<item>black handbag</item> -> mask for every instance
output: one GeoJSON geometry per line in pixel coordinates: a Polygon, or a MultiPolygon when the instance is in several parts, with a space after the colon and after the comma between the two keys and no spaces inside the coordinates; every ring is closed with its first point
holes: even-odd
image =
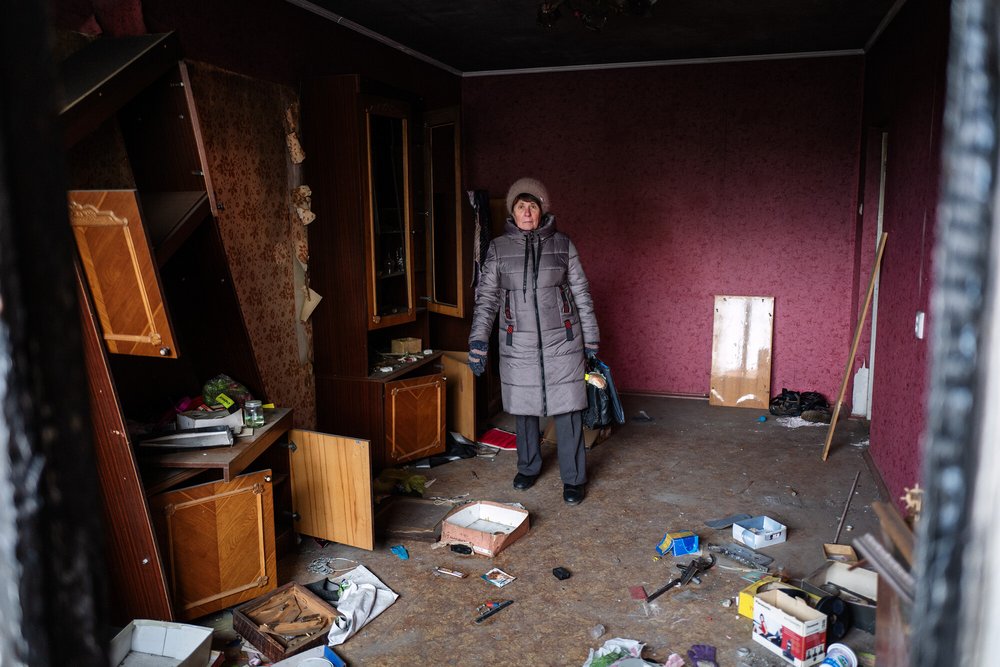
{"type": "Polygon", "coordinates": [[[588,405],[583,414],[583,424],[586,429],[598,429],[608,426],[615,420],[619,425],[624,423],[624,412],[617,392],[614,385],[610,368],[602,361],[597,356],[587,359],[587,382],[586,382],[588,405]]]}

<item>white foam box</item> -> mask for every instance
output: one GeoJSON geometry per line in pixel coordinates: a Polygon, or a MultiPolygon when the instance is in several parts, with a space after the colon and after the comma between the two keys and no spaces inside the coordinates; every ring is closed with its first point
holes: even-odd
{"type": "Polygon", "coordinates": [[[821,663],[825,659],[827,617],[800,598],[794,598],[777,589],[755,595],[754,603],[752,639],[795,667],[807,667],[821,663]]]}
{"type": "Polygon", "coordinates": [[[447,543],[463,542],[469,544],[475,553],[489,557],[493,557],[528,532],[530,525],[528,512],[515,506],[488,501],[477,501],[454,509],[442,520],[440,541],[447,543]]]}
{"type": "Polygon", "coordinates": [[[205,627],[154,620],[133,620],[113,638],[110,648],[110,667],[205,667],[209,662],[211,655],[211,641],[213,630],[205,627]]]}
{"type": "Polygon", "coordinates": [[[755,549],[775,545],[786,541],[788,527],[767,516],[757,516],[733,524],[732,529],[733,538],[738,542],[755,549]]]}

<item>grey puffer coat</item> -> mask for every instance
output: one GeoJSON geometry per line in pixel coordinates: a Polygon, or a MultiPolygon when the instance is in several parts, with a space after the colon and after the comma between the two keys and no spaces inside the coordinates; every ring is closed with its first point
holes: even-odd
{"type": "Polygon", "coordinates": [[[567,236],[556,231],[555,217],[548,213],[536,231],[524,232],[508,218],[505,234],[491,241],[477,291],[469,342],[487,342],[494,319],[499,312],[499,364],[504,408],[509,414],[547,416],[581,410],[587,407],[584,343],[598,344],[599,333],[587,280],[575,247],[567,236]]]}

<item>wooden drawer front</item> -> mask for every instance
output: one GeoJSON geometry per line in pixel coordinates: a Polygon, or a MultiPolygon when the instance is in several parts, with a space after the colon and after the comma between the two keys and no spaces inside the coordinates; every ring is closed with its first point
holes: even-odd
{"type": "Polygon", "coordinates": [[[388,466],[442,452],[445,446],[445,429],[446,383],[442,373],[385,383],[385,461],[388,466]]]}
{"type": "Polygon", "coordinates": [[[277,583],[271,471],[267,470],[235,478],[232,482],[215,482],[169,492],[151,498],[150,503],[161,541],[176,614],[181,620],[190,620],[246,601],[273,590],[277,583]]]}

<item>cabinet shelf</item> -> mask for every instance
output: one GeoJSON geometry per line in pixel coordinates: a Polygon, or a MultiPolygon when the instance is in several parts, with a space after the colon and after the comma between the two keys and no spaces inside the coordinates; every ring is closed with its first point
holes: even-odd
{"type": "Polygon", "coordinates": [[[387,273],[381,273],[377,275],[377,278],[382,279],[387,279],[394,278],[407,275],[406,271],[394,271],[387,273]]]}
{"type": "Polygon", "coordinates": [[[207,218],[211,210],[207,194],[201,190],[181,192],[142,193],[140,197],[147,226],[155,253],[158,266],[162,267],[180,246],[186,241],[201,222],[207,218]]]}
{"type": "Polygon", "coordinates": [[[65,146],[72,146],[99,126],[122,106],[141,92],[179,59],[179,49],[173,32],[111,39],[99,39],[72,55],[59,65],[59,76],[61,97],[58,101],[59,114],[64,126],[65,146]]]}

